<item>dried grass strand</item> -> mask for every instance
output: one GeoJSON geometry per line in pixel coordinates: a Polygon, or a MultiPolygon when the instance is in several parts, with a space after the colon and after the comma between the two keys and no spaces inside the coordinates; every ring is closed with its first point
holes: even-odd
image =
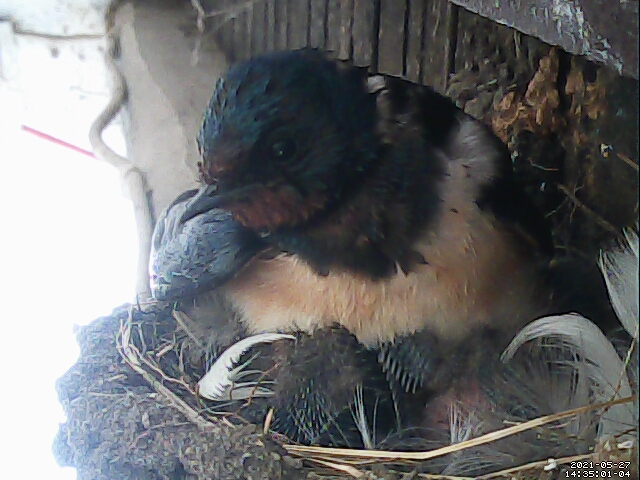
{"type": "Polygon", "coordinates": [[[377,461],[396,461],[400,460],[417,461],[428,460],[470,448],[482,445],[560,420],[602,408],[608,408],[621,404],[632,402],[636,400],[636,395],[620,399],[581,407],[537,418],[532,420],[483,435],[469,440],[430,451],[416,452],[399,452],[376,450],[364,450],[318,447],[313,447],[287,444],[282,446],[288,453],[300,456],[319,454],[332,456],[338,458],[352,458],[369,459],[377,461]]]}
{"type": "Polygon", "coordinates": [[[573,193],[565,186],[561,184],[557,184],[556,187],[563,193],[580,209],[596,223],[606,230],[615,235],[618,235],[619,233],[618,229],[612,225],[612,224],[596,213],[591,209],[584,203],[573,193]]]}
{"type": "Polygon", "coordinates": [[[212,428],[213,424],[205,419],[191,407],[177,396],[168,388],[159,381],[143,367],[143,358],[140,352],[131,341],[131,331],[133,323],[133,307],[130,307],[128,317],[125,321],[121,321],[117,341],[117,350],[125,363],[131,367],[134,371],[142,376],[151,386],[151,387],[165,398],[169,404],[178,410],[191,422],[203,430],[208,430],[212,428]]]}

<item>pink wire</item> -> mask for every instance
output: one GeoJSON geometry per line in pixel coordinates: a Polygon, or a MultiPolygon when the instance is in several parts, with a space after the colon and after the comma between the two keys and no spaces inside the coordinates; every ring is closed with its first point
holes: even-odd
{"type": "Polygon", "coordinates": [[[84,155],[88,156],[92,158],[96,158],[92,152],[79,147],[47,134],[27,126],[23,125],[20,127],[24,131],[34,135],[38,137],[53,143],[64,147],[84,155]]]}

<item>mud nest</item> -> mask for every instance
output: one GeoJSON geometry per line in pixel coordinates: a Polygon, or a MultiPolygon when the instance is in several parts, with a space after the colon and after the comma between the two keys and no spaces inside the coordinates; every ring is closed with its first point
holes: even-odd
{"type": "MultiPolygon", "coordinates": [[[[204,367],[190,349],[196,347],[180,317],[169,305],[150,304],[120,307],[110,316],[98,319],[77,333],[81,349],[80,360],[58,381],[57,391],[69,419],[61,427],[54,444],[54,452],[60,465],[77,467],[79,479],[239,479],[359,478],[402,479],[421,463],[441,459],[464,445],[460,444],[433,452],[422,458],[419,452],[407,458],[391,458],[373,451],[357,451],[344,458],[327,449],[292,445],[282,436],[268,432],[263,425],[253,425],[244,420],[240,411],[222,414],[211,409],[195,395],[194,386],[204,372],[204,367]]],[[[633,461],[637,456],[637,445],[621,446],[612,439],[604,439],[591,454],[555,459],[557,466],[546,478],[561,478],[571,461],[633,461]]],[[[546,460],[498,472],[485,478],[536,478],[550,468],[546,460]]],[[[554,419],[540,418],[516,427],[522,431],[539,426],[554,419]]],[[[486,441],[509,432],[514,427],[490,434],[486,441]]],[[[463,478],[446,476],[420,474],[418,478],[463,478]]]]}
{"type": "MultiPolygon", "coordinates": [[[[188,336],[175,317],[170,306],[153,305],[125,306],[79,330],[80,360],[57,382],[58,395],[68,417],[54,442],[54,452],[60,464],[77,468],[80,479],[173,479],[403,478],[415,462],[408,460],[389,463],[382,459],[343,459],[286,445],[286,439],[263,432],[263,425],[248,424],[238,415],[221,415],[207,409],[194,393],[194,386],[206,366],[189,351],[188,336]]],[[[459,41],[474,51],[473,60],[463,64],[450,81],[448,92],[466,112],[487,123],[510,148],[516,175],[550,222],[559,254],[574,253],[594,259],[601,247],[638,218],[638,83],[502,27],[495,27],[490,33],[472,29],[459,41]]],[[[549,472],[545,461],[503,473],[510,478],[551,478],[562,475],[564,464],[549,472]]],[[[592,460],[637,459],[637,450],[619,449],[615,443],[605,441],[594,449],[592,460]]]]}
{"type": "Polygon", "coordinates": [[[498,137],[508,145],[517,177],[549,222],[559,254],[581,254],[592,260],[608,240],[619,235],[621,228],[635,224],[638,214],[638,81],[621,77],[610,70],[564,52],[518,32],[470,14],[465,16],[467,25],[458,41],[458,51],[463,52],[457,60],[458,68],[450,80],[447,92],[465,112],[490,125],[498,137]]]}

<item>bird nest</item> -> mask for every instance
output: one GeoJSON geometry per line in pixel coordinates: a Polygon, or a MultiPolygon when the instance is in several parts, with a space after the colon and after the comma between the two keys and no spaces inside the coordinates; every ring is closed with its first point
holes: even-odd
{"type": "MultiPolygon", "coordinates": [[[[60,464],[77,467],[80,478],[104,479],[121,478],[221,478],[369,478],[394,479],[434,462],[473,448],[510,437],[517,439],[520,433],[545,427],[590,411],[602,411],[632,399],[619,399],[602,404],[590,405],[510,426],[473,439],[431,451],[407,452],[339,449],[293,445],[281,436],[270,432],[268,414],[263,425],[252,425],[243,418],[241,410],[218,412],[197,397],[195,386],[205,367],[190,360],[192,349],[197,349],[182,316],[169,305],[149,304],[121,307],[111,316],[99,319],[78,331],[81,359],[58,383],[58,393],[68,416],[67,424],[62,425],[54,447],[60,464]]],[[[479,478],[560,478],[581,463],[628,462],[631,479],[637,474],[637,442],[623,442],[604,437],[588,454],[543,460],[487,474],[479,478]]],[[[419,473],[414,478],[467,478],[419,473]]]]}
{"type": "MultiPolygon", "coordinates": [[[[60,465],[77,467],[80,478],[94,479],[321,478],[460,478],[411,472],[415,468],[500,439],[515,438],[520,433],[550,425],[589,411],[601,412],[628,398],[576,409],[506,427],[483,436],[435,450],[419,452],[333,449],[295,445],[269,430],[269,414],[261,426],[247,422],[240,411],[215,412],[197,396],[195,385],[205,371],[205,359],[195,353],[202,350],[179,314],[171,306],[157,303],[118,307],[111,316],[98,319],[77,332],[82,356],[58,382],[57,390],[68,419],[61,427],[53,447],[60,465]]],[[[460,71],[452,79],[448,93],[469,113],[492,126],[496,134],[509,145],[516,175],[551,223],[557,247],[563,251],[594,259],[599,249],[638,217],[637,82],[619,77],[576,58],[546,47],[533,61],[503,74],[495,69],[506,63],[495,58],[460,71]]],[[[637,478],[637,442],[620,442],[610,437],[601,439],[587,455],[543,460],[488,474],[480,478],[556,478],[573,475],[579,462],[593,462],[592,472],[600,462],[629,462],[630,478],[637,478]]]]}

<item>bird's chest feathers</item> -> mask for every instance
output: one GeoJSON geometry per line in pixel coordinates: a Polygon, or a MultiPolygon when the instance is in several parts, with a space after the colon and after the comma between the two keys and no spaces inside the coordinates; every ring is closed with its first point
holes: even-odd
{"type": "Polygon", "coordinates": [[[271,260],[254,262],[225,287],[225,293],[239,311],[248,330],[253,333],[275,331],[301,331],[308,332],[337,323],[354,333],[362,343],[370,345],[393,340],[396,336],[411,333],[427,327],[445,338],[462,337],[474,327],[504,321],[518,321],[507,312],[514,312],[523,292],[528,289],[521,274],[522,261],[513,252],[508,239],[494,224],[491,217],[484,214],[461,191],[444,197],[444,206],[434,227],[414,244],[414,248],[424,256],[428,264],[418,266],[407,275],[401,272],[383,280],[375,281],[348,273],[331,273],[326,276],[319,275],[305,262],[294,256],[283,255],[271,260]]]}
{"type": "Polygon", "coordinates": [[[250,332],[289,331],[303,331],[308,332],[337,323],[351,331],[363,343],[369,345],[393,340],[397,336],[428,328],[441,337],[452,339],[461,338],[479,326],[486,325],[499,328],[530,320],[535,313],[533,261],[520,253],[509,230],[489,212],[480,209],[476,202],[482,186],[493,181],[497,173],[494,161],[496,154],[475,123],[466,120],[461,126],[449,152],[442,152],[444,169],[437,185],[425,183],[425,188],[435,188],[439,195],[437,212],[410,247],[421,254],[427,263],[418,265],[406,275],[401,270],[393,276],[374,281],[364,275],[335,271],[325,276],[318,275],[308,264],[295,256],[283,255],[268,261],[255,261],[225,287],[225,293],[240,313],[247,328],[250,332]]]}

